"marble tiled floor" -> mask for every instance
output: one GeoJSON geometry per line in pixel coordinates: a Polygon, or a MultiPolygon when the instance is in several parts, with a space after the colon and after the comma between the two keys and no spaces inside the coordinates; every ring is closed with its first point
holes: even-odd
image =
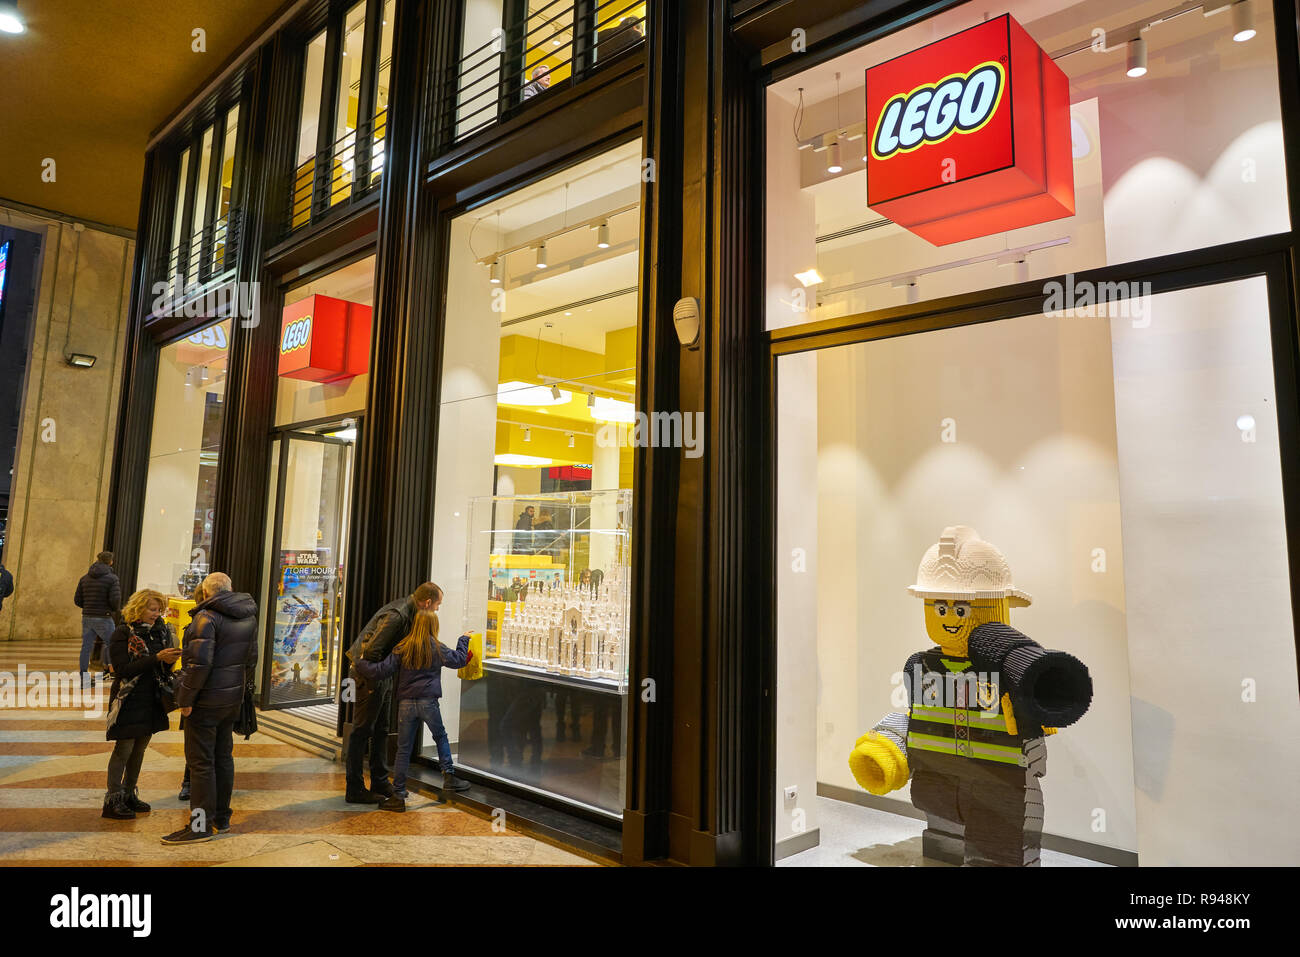
{"type": "MultiPolygon", "coordinates": [[[[820,796],[815,797],[816,825],[819,829],[820,845],[789,856],[776,863],[780,867],[867,866],[908,866],[949,867],[953,865],[924,858],[921,851],[921,835],[925,825],[921,820],[820,796]]],[[[1065,866],[1098,867],[1098,862],[1051,850],[1042,850],[1041,867],[1065,866]]]]}
{"type": "MultiPolygon", "coordinates": [[[[155,809],[126,823],[100,817],[110,743],[104,739],[105,719],[76,708],[44,707],[0,707],[0,865],[143,866],[169,865],[304,866],[416,865],[471,866],[479,865],[592,866],[594,861],[508,828],[495,833],[490,820],[438,800],[435,792],[413,795],[404,814],[345,803],[343,767],[260,734],[235,741],[236,772],[232,831],[205,844],[179,848],[162,846],[159,837],[186,824],[189,808],[176,797],[184,770],[183,739],[174,714],[171,729],[153,736],[140,778],[140,796],[155,809]]],[[[76,669],[77,642],[0,642],[0,672],[16,673],[20,661],[31,671],[76,669]]]]}

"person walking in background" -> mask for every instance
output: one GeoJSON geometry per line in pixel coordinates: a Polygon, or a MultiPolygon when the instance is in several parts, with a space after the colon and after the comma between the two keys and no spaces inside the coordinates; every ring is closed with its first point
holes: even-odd
{"type": "Polygon", "coordinates": [[[352,664],[349,675],[355,686],[351,731],[346,742],[346,784],[345,799],[348,803],[379,804],[393,795],[393,786],[389,783],[386,756],[392,686],[391,678],[369,680],[356,665],[361,660],[379,662],[386,658],[397,643],[409,633],[418,611],[437,611],[444,594],[437,584],[426,582],[418,586],[412,595],[390,602],[373,615],[346,653],[352,664]],[[365,788],[362,769],[369,749],[370,789],[365,788]]]}
{"type": "Polygon", "coordinates": [[[0,610],[3,609],[4,600],[13,594],[14,590],[14,580],[12,575],[4,566],[0,561],[0,610]]]}
{"type": "Polygon", "coordinates": [[[96,562],[91,564],[87,573],[79,580],[74,597],[74,602],[82,611],[82,644],[79,663],[83,686],[90,684],[89,664],[96,641],[107,643],[112,636],[122,607],[120,583],[112,568],[115,557],[108,550],[98,553],[96,562]]]}
{"type": "Polygon", "coordinates": [[[159,591],[145,588],[131,595],[122,614],[123,621],[110,634],[108,655],[113,675],[106,738],[116,743],[109,759],[107,788],[101,817],[116,820],[128,820],[151,810],[151,806],[139,799],[137,784],[142,763],[152,735],[169,727],[168,713],[163,703],[161,682],[166,681],[171,666],[180,655],[180,649],[173,647],[171,632],[162,616],[168,601],[159,591]]]}
{"type": "Polygon", "coordinates": [[[254,599],[246,593],[233,592],[230,576],[214,571],[202,583],[205,600],[197,606],[182,651],[182,670],[177,682],[176,702],[185,720],[185,758],[191,774],[190,824],[161,838],[164,845],[182,845],[205,842],[232,827],[230,801],[234,783],[233,730],[257,661],[257,608],[254,599]]]}
{"type": "Polygon", "coordinates": [[[514,553],[519,554],[531,553],[532,532],[534,517],[534,506],[527,506],[520,514],[514,527],[515,531],[514,540],[514,553]]]}
{"type": "MultiPolygon", "coordinates": [[[[186,625],[182,645],[188,641],[194,626],[194,613],[205,598],[202,582],[194,587],[191,597],[197,607],[191,610],[190,622],[186,625]]],[[[191,774],[188,760],[185,766],[182,783],[178,796],[178,800],[184,802],[189,800],[191,789],[191,774]]],[[[180,730],[184,731],[185,725],[185,718],[183,714],[180,719],[180,730]]]]}
{"type": "Polygon", "coordinates": [[[449,740],[441,717],[439,700],[442,695],[441,668],[463,668],[474,656],[468,647],[470,635],[461,635],[454,651],[438,642],[439,620],[434,611],[418,611],[408,636],[397,643],[392,652],[378,664],[361,658],[356,663],[356,669],[370,681],[396,677],[398,750],[394,770],[393,793],[380,804],[380,809],[398,812],[405,811],[406,778],[421,724],[427,725],[436,747],[443,776],[442,792],[467,790],[469,783],[455,777],[449,740]]]}

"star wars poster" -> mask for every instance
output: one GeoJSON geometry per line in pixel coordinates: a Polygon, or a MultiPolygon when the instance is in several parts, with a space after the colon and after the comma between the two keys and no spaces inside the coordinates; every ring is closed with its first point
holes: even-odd
{"type": "Polygon", "coordinates": [[[271,683],[278,697],[314,696],[327,690],[318,685],[327,679],[324,671],[323,638],[333,596],[334,568],[327,548],[308,551],[285,551],[281,553],[279,593],[275,608],[275,628],[272,649],[271,683]]]}

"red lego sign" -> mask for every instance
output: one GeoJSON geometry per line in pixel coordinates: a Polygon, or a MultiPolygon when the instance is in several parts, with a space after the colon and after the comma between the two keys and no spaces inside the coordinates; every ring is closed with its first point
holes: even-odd
{"type": "Polygon", "coordinates": [[[372,307],[320,295],[314,295],[283,309],[278,369],[279,376],[325,383],[347,379],[366,372],[368,368],[372,307]]]}
{"type": "Polygon", "coordinates": [[[866,70],[868,206],[933,244],[943,245],[1073,215],[1074,201],[1068,78],[1010,15],[1003,15],[866,70]]]}

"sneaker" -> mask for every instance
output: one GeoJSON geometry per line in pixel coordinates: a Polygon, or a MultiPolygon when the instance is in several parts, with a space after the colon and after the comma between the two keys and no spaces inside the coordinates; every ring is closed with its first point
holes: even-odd
{"type": "Polygon", "coordinates": [[[220,834],[229,832],[231,829],[231,824],[229,820],[214,823],[212,829],[214,834],[220,834]]]}
{"type": "Polygon", "coordinates": [[[213,836],[211,832],[196,831],[187,826],[161,837],[161,844],[166,845],[185,845],[210,842],[213,836]]]}
{"type": "Polygon", "coordinates": [[[404,799],[394,794],[384,800],[378,807],[382,810],[396,812],[404,812],[406,808],[404,799]]]}
{"type": "Polygon", "coordinates": [[[130,793],[125,795],[125,802],[130,809],[137,814],[145,814],[151,812],[151,806],[138,798],[138,789],[133,789],[130,793]]]}
{"type": "Polygon", "coordinates": [[[348,790],[345,795],[345,799],[347,803],[358,804],[378,804],[385,800],[385,796],[376,794],[370,791],[358,791],[348,790]]]}
{"type": "Polygon", "coordinates": [[[136,816],[136,812],[123,800],[123,796],[119,791],[105,797],[102,813],[103,818],[115,820],[133,820],[136,816]]]}
{"type": "Polygon", "coordinates": [[[446,772],[443,776],[442,791],[446,791],[463,792],[471,787],[470,782],[457,777],[451,772],[446,772]]]}

